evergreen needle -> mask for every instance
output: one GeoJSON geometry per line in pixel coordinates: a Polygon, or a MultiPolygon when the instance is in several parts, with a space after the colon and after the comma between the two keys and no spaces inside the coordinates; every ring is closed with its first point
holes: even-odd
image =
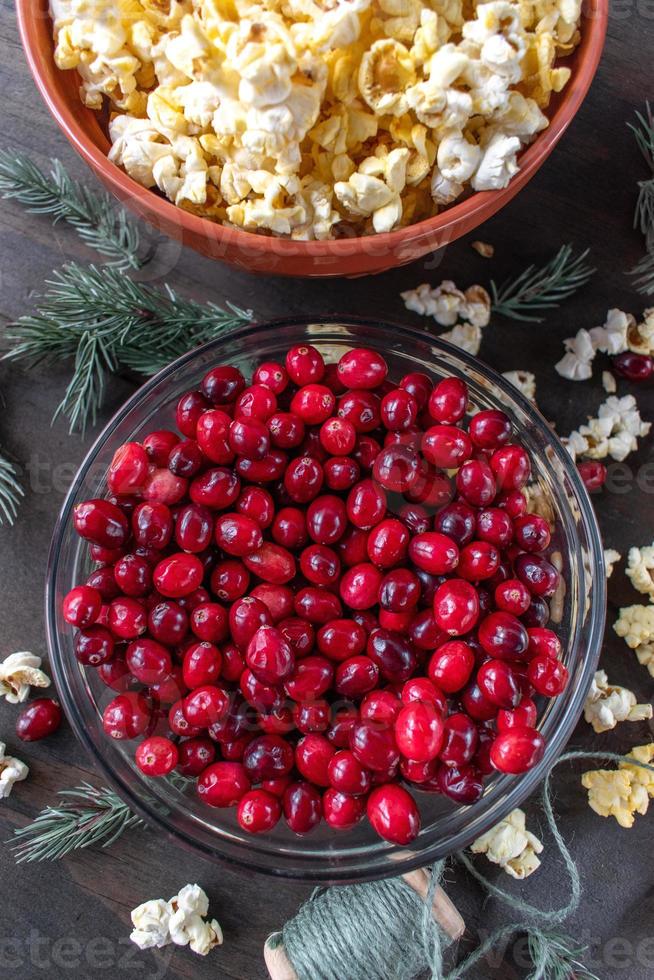
{"type": "Polygon", "coordinates": [[[118,269],[139,268],[145,263],[138,256],[140,241],[138,226],[107,193],[94,191],[72,179],[59,160],[54,160],[49,174],[43,173],[28,157],[3,151],[0,155],[0,196],[17,200],[31,212],[50,215],[55,223],[63,219],[73,227],[84,242],[107,258],[109,265],[118,269]]]}
{"type": "Polygon", "coordinates": [[[557,253],[541,268],[531,265],[515,279],[505,281],[499,288],[493,280],[490,285],[493,312],[513,319],[531,322],[542,322],[543,317],[536,315],[536,311],[554,308],[588,281],[596,270],[585,262],[589,253],[588,249],[575,256],[572,247],[569,243],[561,247],[557,253]]]}
{"type": "Polygon", "coordinates": [[[639,229],[644,236],[646,253],[629,274],[635,277],[635,284],[638,291],[646,295],[654,294],[654,116],[650,104],[646,102],[644,113],[636,112],[637,124],[627,123],[635,136],[637,144],[652,174],[649,179],[638,182],[638,194],[634,217],[634,227],[639,229]]]}
{"type": "Polygon", "coordinates": [[[0,526],[6,523],[13,525],[21,498],[25,492],[17,480],[15,468],[0,452],[0,526]]]}
{"type": "Polygon", "coordinates": [[[547,933],[536,931],[529,933],[527,937],[529,953],[536,970],[529,976],[528,980],[573,980],[600,980],[596,975],[587,970],[579,958],[585,952],[585,947],[575,948],[571,937],[557,933],[547,933]]]}
{"type": "Polygon", "coordinates": [[[71,380],[55,415],[64,414],[69,420],[71,430],[84,430],[89,421],[94,423],[102,400],[106,375],[123,367],[149,377],[189,350],[249,321],[253,314],[230,303],[224,309],[213,303],[202,304],[180,297],[168,286],[161,290],[128,279],[117,268],[78,265],[72,262],[54,273],[46,291],[39,299],[36,313],[21,318],[5,330],[12,348],[3,357],[10,360],[26,360],[32,364],[71,358],[74,362],[71,380]]]}
{"type": "Polygon", "coordinates": [[[60,791],[59,795],[66,798],[59,807],[49,806],[43,809],[33,822],[24,827],[14,831],[14,849],[17,863],[60,859],[75,850],[99,844],[104,847],[111,846],[126,830],[146,825],[114,792],[106,787],[96,788],[86,781],[74,788],[60,791]]]}

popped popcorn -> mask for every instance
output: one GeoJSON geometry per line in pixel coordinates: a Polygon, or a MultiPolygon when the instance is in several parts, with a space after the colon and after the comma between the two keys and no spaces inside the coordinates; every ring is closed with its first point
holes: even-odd
{"type": "Polygon", "coordinates": [[[626,574],[637,591],[649,596],[650,600],[654,600],[654,544],[642,548],[634,547],[630,548],[628,554],[626,574]]]}
{"type": "Polygon", "coordinates": [[[178,206],[213,220],[251,231],[301,240],[333,239],[343,233],[368,234],[390,231],[433,215],[471,188],[480,190],[505,187],[519,167],[518,153],[549,123],[542,110],[569,79],[569,69],[555,66],[557,57],[569,54],[579,40],[579,0],[497,0],[465,7],[459,0],[329,0],[236,0],[231,4],[200,0],[50,0],[58,68],[79,72],[81,100],[94,111],[109,107],[110,158],[143,186],[159,191],[178,206]],[[271,179],[292,178],[274,188],[260,177],[265,171],[271,179]]]}
{"type": "Polygon", "coordinates": [[[603,326],[592,328],[589,333],[593,346],[596,350],[612,355],[618,354],[627,350],[627,333],[635,323],[634,317],[616,308],[608,311],[607,318],[603,326]]]}
{"type": "Polygon", "coordinates": [[[536,377],[532,372],[516,370],[514,371],[503,372],[503,376],[521,392],[525,397],[531,401],[535,401],[536,395],[536,377]]]}
{"type": "Polygon", "coordinates": [[[27,765],[16,758],[6,755],[6,747],[5,743],[0,742],[0,799],[6,799],[10,794],[15,783],[26,779],[29,773],[29,769],[27,765]]]}
{"type": "Polygon", "coordinates": [[[441,326],[454,326],[460,318],[466,320],[475,327],[482,328],[489,324],[491,309],[491,299],[487,291],[480,285],[473,285],[463,292],[450,280],[443,280],[437,288],[424,283],[412,290],[403,291],[401,295],[407,309],[425,316],[432,316],[441,326]]]}
{"type": "Polygon", "coordinates": [[[461,323],[455,325],[452,329],[440,335],[440,339],[444,340],[474,356],[478,355],[481,344],[482,336],[482,331],[478,326],[468,323],[461,323]]]}
{"type": "Polygon", "coordinates": [[[652,356],[654,355],[654,307],[644,310],[642,323],[636,324],[634,319],[627,332],[627,344],[630,351],[641,354],[652,356]]]}
{"type": "Polygon", "coordinates": [[[645,644],[651,644],[654,640],[654,604],[649,606],[641,605],[634,605],[620,609],[619,616],[613,626],[614,630],[618,636],[622,637],[630,648],[635,650],[645,644]]]}
{"type": "MultiPolygon", "coordinates": [[[[618,770],[596,770],[583,773],[581,783],[588,791],[588,802],[592,809],[601,816],[613,816],[622,827],[629,828],[633,826],[635,812],[644,815],[647,811],[650,797],[654,797],[654,771],[631,765],[625,761],[620,763],[618,770]]],[[[637,746],[626,756],[646,764],[651,764],[654,757],[654,742],[644,746],[637,746]]]]}
{"type": "Polygon", "coordinates": [[[29,695],[30,687],[47,688],[51,682],[49,677],[40,669],[42,661],[40,657],[26,651],[10,654],[0,665],[0,697],[4,696],[9,703],[15,704],[25,702],[29,695]]]}
{"type": "Polygon", "coordinates": [[[537,855],[543,851],[543,845],[537,837],[526,829],[526,819],[524,811],[516,807],[507,817],[485,834],[476,839],[471,846],[472,853],[484,853],[490,862],[500,865],[511,877],[521,880],[533,873],[541,864],[537,855]]]}
{"type": "Polygon", "coordinates": [[[635,650],[636,657],[641,665],[646,667],[653,678],[654,676],[654,642],[646,642],[639,645],[635,650]]]}
{"type": "Polygon", "coordinates": [[[592,377],[592,362],[596,354],[596,350],[589,332],[583,328],[578,331],[575,337],[564,340],[564,345],[566,352],[563,358],[555,365],[555,369],[559,375],[570,380],[586,380],[592,377]]]}
{"type": "Polygon", "coordinates": [[[604,554],[605,574],[607,579],[611,577],[614,569],[614,565],[620,560],[622,556],[617,550],[609,548],[610,549],[604,549],[604,554]]]}
{"type": "Polygon", "coordinates": [[[620,686],[609,685],[606,671],[598,670],[595,674],[584,705],[584,718],[593,728],[596,733],[601,733],[615,728],[618,723],[624,721],[640,721],[652,718],[653,709],[651,704],[638,704],[636,696],[629,690],[620,686]]]}
{"type": "Polygon", "coordinates": [[[565,443],[574,456],[585,455],[592,459],[603,459],[610,455],[614,460],[621,462],[632,452],[638,449],[638,439],[648,434],[651,428],[651,423],[642,421],[634,396],[628,395],[621,398],[610,396],[599,408],[597,418],[592,418],[569,436],[565,443]]]}
{"type": "Polygon", "coordinates": [[[178,894],[167,902],[162,899],[151,900],[142,904],[132,911],[131,917],[134,928],[129,938],[141,949],[161,948],[172,943],[182,946],[188,945],[193,952],[205,956],[217,945],[221,945],[223,941],[223,933],[217,920],[205,921],[209,905],[206,893],[196,884],[183,886],[178,894]]]}

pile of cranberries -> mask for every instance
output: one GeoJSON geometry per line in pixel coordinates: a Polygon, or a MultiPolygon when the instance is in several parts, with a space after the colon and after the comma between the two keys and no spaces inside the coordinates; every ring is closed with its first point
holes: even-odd
{"type": "Polygon", "coordinates": [[[104,730],[112,739],[139,739],[135,763],[147,776],[163,776],[174,770],[197,779],[197,794],[212,807],[237,807],[238,823],[253,834],[270,830],[283,815],[292,832],[306,834],[323,819],[334,829],[351,829],[365,814],[380,836],[404,846],[418,834],[421,816],[411,791],[439,792],[459,804],[473,804],[483,793],[483,776],[494,770],[518,775],[537,764],[545,751],[534,698],[559,696],[568,682],[558,637],[546,626],[559,572],[545,557],[551,530],[542,517],[527,513],[523,489],[530,476],[530,461],[502,410],[468,411],[468,390],[462,380],[412,373],[393,384],[384,358],[371,349],[353,349],[328,366],[314,347],[298,344],[281,363],[260,363],[250,385],[232,365],[215,367],[176,406],[177,431],[157,431],[117,449],[108,473],[108,497],[78,504],[73,521],[98,567],[64,599],[64,618],[76,629],[75,656],[117,694],[103,712],[104,730]]]}

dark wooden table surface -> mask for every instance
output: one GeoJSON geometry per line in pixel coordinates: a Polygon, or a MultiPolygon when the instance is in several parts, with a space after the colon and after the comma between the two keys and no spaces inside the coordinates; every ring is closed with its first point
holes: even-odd
{"type": "MultiPolygon", "coordinates": [[[[565,336],[602,322],[608,308],[616,306],[639,315],[646,304],[632,289],[624,272],[639,258],[643,242],[631,225],[636,180],[647,175],[625,124],[647,96],[653,97],[654,8],[644,0],[623,0],[613,8],[604,58],[588,99],[555,153],[519,197],[484,227],[430,259],[369,280],[312,282],[247,276],[186,251],[162,250],[148,276],[167,281],[191,297],[251,305],[260,319],[291,313],[349,312],[374,317],[392,316],[422,327],[426,322],[404,310],[400,290],[450,277],[463,287],[516,272],[530,261],[543,261],[567,240],[590,249],[599,272],[591,283],[540,326],[498,320],[486,329],[481,356],[497,370],[530,369],[538,376],[540,406],[562,434],[577,426],[605,397],[598,378],[580,385],[562,381],[553,370],[565,336]],[[495,245],[495,259],[486,261],[469,247],[475,237],[495,245]]],[[[16,867],[7,843],[0,846],[0,974],[6,978],[183,978],[263,978],[262,944],[267,934],[288,919],[310,887],[239,876],[179,849],[152,832],[133,832],[105,853],[87,849],[59,863],[16,867]],[[172,896],[183,883],[201,882],[225,931],[225,947],[202,960],[185,950],[140,953],[128,943],[130,909],[148,898],[172,896]]],[[[43,581],[51,530],[67,486],[90,440],[68,436],[64,423],[49,424],[68,377],[64,364],[32,372],[0,363],[0,386],[6,403],[0,411],[0,443],[22,464],[27,496],[14,529],[0,528],[0,657],[25,648],[44,655],[43,581]]],[[[654,975],[654,891],[652,873],[652,812],[627,831],[589,811],[576,769],[557,776],[557,806],[563,828],[580,867],[585,890],[581,908],[567,926],[582,944],[590,944],[589,962],[598,977],[643,980],[654,975]]],[[[57,155],[77,175],[94,182],[57,128],[36,91],[22,55],[11,1],[2,0],[0,8],[0,147],[27,152],[41,165],[57,155]]],[[[17,203],[1,203],[0,320],[3,326],[29,309],[48,272],[66,260],[93,258],[67,227],[52,228],[47,219],[25,214],[17,203]]],[[[88,759],[67,728],[46,743],[17,745],[13,730],[16,708],[0,703],[0,737],[30,764],[30,775],[0,807],[0,842],[54,799],[57,790],[94,776],[88,759]]],[[[627,476],[594,500],[606,543],[624,554],[630,545],[650,543],[653,537],[652,477],[654,438],[628,459],[627,476]]],[[[459,867],[448,872],[452,894],[467,918],[468,931],[460,951],[472,947],[478,934],[505,919],[505,911],[489,901],[459,867]]],[[[654,681],[609,629],[601,661],[611,678],[632,688],[643,702],[652,699],[654,681]]],[[[563,904],[561,867],[548,840],[541,870],[515,890],[545,908],[563,904]]],[[[652,739],[649,724],[625,725],[597,738],[582,720],[570,744],[621,751],[652,739]]],[[[508,948],[505,960],[485,964],[478,976],[510,978],[524,975],[523,949],[508,948]]],[[[610,583],[608,617],[611,622],[619,606],[638,601],[620,566],[610,583]]],[[[112,379],[101,419],[103,424],[136,386],[131,379],[112,379]]],[[[654,419],[652,386],[636,392],[644,417],[654,419]]],[[[540,818],[535,800],[527,808],[535,829],[540,818]]]]}

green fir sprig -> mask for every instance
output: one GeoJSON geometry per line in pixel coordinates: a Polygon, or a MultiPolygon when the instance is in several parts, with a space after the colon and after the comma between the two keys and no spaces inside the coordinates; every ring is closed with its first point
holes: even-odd
{"type": "Polygon", "coordinates": [[[638,194],[634,217],[634,227],[640,230],[645,239],[645,255],[629,273],[635,277],[635,284],[638,291],[646,295],[654,294],[654,114],[648,101],[646,103],[644,113],[635,112],[637,123],[627,123],[635,136],[637,144],[649,168],[651,175],[647,180],[638,181],[638,194]]]}
{"type": "Polygon", "coordinates": [[[76,850],[99,844],[106,848],[118,839],[125,831],[146,825],[113,791],[106,787],[95,788],[86,781],[74,788],[60,791],[59,795],[66,799],[58,806],[48,806],[27,826],[14,831],[14,850],[17,863],[57,860],[76,850]]]}
{"type": "Polygon", "coordinates": [[[141,268],[150,256],[139,258],[140,237],[137,225],[109,194],[91,189],[71,178],[59,160],[54,160],[49,174],[43,173],[29,157],[4,151],[0,153],[0,196],[17,200],[31,212],[50,216],[55,224],[62,219],[72,226],[84,242],[106,258],[108,265],[124,270],[141,268]]]}
{"type": "Polygon", "coordinates": [[[596,270],[585,262],[589,253],[588,249],[575,255],[572,245],[568,244],[561,247],[555,255],[542,267],[531,265],[517,277],[506,281],[498,287],[493,279],[490,284],[492,303],[492,312],[513,319],[529,322],[541,322],[544,318],[536,314],[539,311],[556,307],[588,281],[596,270]]]}
{"type": "Polygon", "coordinates": [[[201,304],[181,297],[167,285],[161,290],[129,280],[116,268],[77,265],[72,262],[54,273],[47,290],[37,302],[37,313],[23,317],[7,328],[6,335],[11,347],[3,358],[10,360],[26,360],[32,365],[45,361],[74,360],[72,377],[55,415],[63,414],[69,419],[71,431],[83,431],[89,422],[94,423],[103,398],[106,376],[123,368],[149,377],[189,350],[249,321],[253,314],[230,303],[224,309],[213,303],[201,304]]]}
{"type": "Polygon", "coordinates": [[[17,478],[16,470],[9,460],[0,451],[0,527],[5,523],[13,525],[21,498],[24,496],[24,491],[17,478]]]}
{"type": "Polygon", "coordinates": [[[543,933],[527,933],[528,951],[535,969],[526,980],[577,980],[601,980],[587,969],[580,958],[586,951],[586,947],[578,947],[569,936],[557,932],[543,933]]]}

